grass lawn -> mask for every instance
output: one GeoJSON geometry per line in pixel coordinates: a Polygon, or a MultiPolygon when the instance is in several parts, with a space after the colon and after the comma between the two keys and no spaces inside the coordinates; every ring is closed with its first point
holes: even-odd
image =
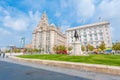
{"type": "Polygon", "coordinates": [[[96,64],[100,64],[114,66],[120,66],[120,55],[103,55],[105,54],[101,55],[103,54],[99,55],[101,54],[96,55],[94,54],[87,56],[76,56],[66,55],[52,54],[35,54],[31,55],[21,55],[17,57],[24,58],[37,59],[52,60],[63,61],[72,62],[85,63],[96,64]]]}

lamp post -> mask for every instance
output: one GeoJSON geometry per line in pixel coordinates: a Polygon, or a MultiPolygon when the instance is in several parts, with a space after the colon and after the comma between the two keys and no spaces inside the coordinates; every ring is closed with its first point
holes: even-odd
{"type": "Polygon", "coordinates": [[[10,55],[12,55],[13,50],[14,46],[12,45],[7,46],[10,47],[10,55]]]}
{"type": "Polygon", "coordinates": [[[88,43],[86,42],[85,44],[86,48],[86,52],[88,53],[88,43]]]}
{"type": "Polygon", "coordinates": [[[38,53],[40,53],[40,44],[39,47],[38,53]]]}
{"type": "Polygon", "coordinates": [[[88,45],[86,45],[86,52],[88,52],[88,45]]]}

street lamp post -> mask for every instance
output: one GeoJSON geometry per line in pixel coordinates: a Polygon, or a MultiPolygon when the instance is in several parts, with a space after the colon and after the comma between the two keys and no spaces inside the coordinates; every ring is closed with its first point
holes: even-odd
{"type": "Polygon", "coordinates": [[[13,50],[14,46],[13,45],[11,45],[7,47],[10,47],[10,55],[12,55],[13,50]]]}

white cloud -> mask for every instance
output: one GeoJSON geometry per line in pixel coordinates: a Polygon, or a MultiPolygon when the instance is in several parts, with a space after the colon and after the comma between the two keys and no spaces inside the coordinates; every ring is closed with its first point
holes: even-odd
{"type": "Polygon", "coordinates": [[[3,9],[3,13],[6,15],[10,15],[8,11],[3,9]]]}
{"type": "Polygon", "coordinates": [[[21,17],[23,18],[18,18],[14,17],[16,18],[9,16],[5,16],[3,22],[4,26],[7,27],[11,28],[18,31],[26,30],[28,26],[28,19],[26,18],[21,17]]]}
{"type": "Polygon", "coordinates": [[[26,30],[26,29],[28,26],[29,25],[28,22],[29,19],[28,18],[24,13],[20,11],[15,8],[11,7],[8,7],[8,9],[6,9],[1,6],[1,15],[3,16],[0,16],[0,21],[2,22],[4,27],[7,27],[12,29],[15,30],[19,31],[26,30]]]}
{"type": "Polygon", "coordinates": [[[40,16],[42,14],[38,11],[37,10],[34,14],[33,11],[29,11],[29,15],[31,20],[35,22],[35,21],[39,21],[40,20],[40,16]]]}
{"type": "Polygon", "coordinates": [[[100,12],[103,17],[111,19],[116,18],[120,18],[120,13],[119,15],[120,7],[120,0],[110,0],[112,1],[108,0],[103,0],[99,6],[100,12]]]}
{"type": "Polygon", "coordinates": [[[19,41],[21,37],[26,37],[27,41],[28,44],[31,40],[32,35],[30,35],[32,32],[35,26],[36,27],[38,23],[38,22],[40,19],[40,15],[41,15],[39,11],[28,11],[28,13],[24,12],[23,12],[20,10],[14,7],[12,7],[8,6],[4,8],[5,7],[0,6],[0,23],[3,23],[1,24],[0,25],[1,25],[0,32],[1,33],[0,36],[0,40],[2,43],[0,45],[4,45],[3,46],[10,44],[15,44],[16,46],[20,46],[20,41],[19,41]]]}
{"type": "Polygon", "coordinates": [[[0,28],[0,36],[10,35],[12,33],[10,32],[9,31],[2,28],[0,28]]]}
{"type": "Polygon", "coordinates": [[[63,33],[65,33],[66,29],[70,27],[71,25],[67,20],[63,20],[61,24],[61,27],[60,28],[63,33]]]}
{"type": "Polygon", "coordinates": [[[70,29],[70,25],[61,25],[60,29],[64,34],[65,32],[69,27],[70,29]]]}
{"type": "Polygon", "coordinates": [[[34,11],[29,11],[29,22],[30,26],[28,27],[31,27],[31,30],[35,30],[33,29],[36,28],[37,25],[40,20],[41,13],[39,11],[33,12],[34,11]]]}
{"type": "Polygon", "coordinates": [[[76,0],[77,12],[78,16],[86,18],[87,17],[88,18],[93,17],[95,10],[95,6],[93,2],[93,0],[78,0],[77,2],[76,0]]]}
{"type": "Polygon", "coordinates": [[[66,1],[67,0],[60,0],[60,5],[61,9],[64,9],[68,7],[68,5],[66,1]]]}
{"type": "Polygon", "coordinates": [[[28,15],[27,13],[26,15],[25,13],[15,9],[15,11],[8,11],[6,10],[2,7],[0,7],[0,10],[2,14],[5,14],[2,16],[0,16],[0,20],[3,24],[4,27],[7,27],[12,29],[16,31],[23,31],[27,30],[28,26],[30,29],[30,26],[32,30],[33,28],[32,27],[36,25],[36,21],[37,23],[40,19],[40,15],[39,11],[35,11],[33,14],[33,11],[29,11],[28,15]]]}
{"type": "Polygon", "coordinates": [[[100,16],[101,14],[101,16],[103,19],[104,20],[109,20],[111,24],[111,29],[112,39],[115,40],[120,40],[120,37],[116,36],[116,34],[119,34],[120,26],[119,28],[120,18],[120,14],[119,13],[120,9],[120,5],[118,4],[120,4],[120,0],[103,0],[99,5],[98,7],[99,13],[97,12],[100,16]]]}
{"type": "MultiPolygon", "coordinates": [[[[54,19],[52,15],[54,14],[54,17],[55,15],[57,21],[53,22],[54,23],[61,26],[61,29],[63,32],[72,25],[73,26],[77,24],[78,26],[79,24],[77,23],[83,24],[90,23],[98,21],[97,17],[102,16],[100,17],[106,20],[109,20],[111,24],[111,28],[112,34],[114,38],[115,39],[119,39],[120,41],[120,37],[116,37],[116,34],[119,34],[120,26],[119,28],[120,18],[119,12],[120,10],[120,1],[118,0],[67,0],[51,1],[50,3],[45,0],[36,0],[38,1],[29,0],[29,3],[28,0],[23,0],[25,1],[20,1],[19,4],[20,5],[24,6],[25,8],[23,11],[22,8],[14,7],[7,5],[3,7],[0,6],[0,23],[3,23],[2,28],[6,29],[6,28],[10,29],[9,31],[7,30],[0,30],[1,32],[8,35],[10,30],[15,31],[12,33],[18,33],[19,37],[20,36],[26,35],[27,39],[29,35],[30,38],[32,36],[30,35],[35,27],[36,27],[40,19],[41,13],[38,11],[42,11],[47,10],[48,14],[48,16],[50,16],[52,20],[50,21],[54,21],[54,19]],[[22,31],[23,32],[18,32],[18,31],[22,31]]],[[[17,35],[18,34],[14,34],[15,38],[17,35]]]]}
{"type": "Polygon", "coordinates": [[[61,13],[60,12],[56,12],[55,15],[56,17],[60,17],[61,15],[61,13]]]}

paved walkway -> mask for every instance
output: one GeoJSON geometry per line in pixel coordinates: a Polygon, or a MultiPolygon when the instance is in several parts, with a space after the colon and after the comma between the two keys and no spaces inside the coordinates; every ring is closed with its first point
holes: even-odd
{"type": "Polygon", "coordinates": [[[55,67],[51,66],[38,64],[34,63],[33,65],[33,63],[25,62],[14,61],[8,58],[0,58],[0,80],[120,80],[120,76],[106,74],[100,73],[91,72],[80,70],[78,72],[78,70],[63,68],[59,67],[55,67]]]}

